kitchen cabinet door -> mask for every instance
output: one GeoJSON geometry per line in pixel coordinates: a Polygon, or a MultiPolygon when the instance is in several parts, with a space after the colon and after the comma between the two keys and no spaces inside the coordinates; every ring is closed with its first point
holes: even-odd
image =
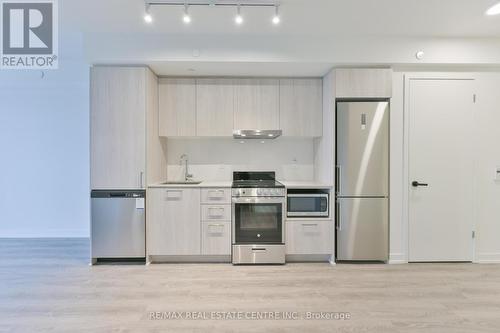
{"type": "Polygon", "coordinates": [[[286,254],[311,255],[323,254],[327,255],[332,253],[333,245],[333,222],[330,220],[286,220],[286,254]]]}
{"type": "Polygon", "coordinates": [[[234,98],[233,79],[210,79],[196,79],[196,136],[232,136],[233,126],[234,98]]]}
{"type": "Polygon", "coordinates": [[[335,69],[335,82],[336,98],[388,98],[392,97],[392,70],[380,68],[376,69],[356,69],[335,69]]]}
{"type": "Polygon", "coordinates": [[[159,135],[167,137],[192,137],[196,135],[196,83],[195,79],[185,78],[163,78],[159,80],[159,135]]]}
{"type": "Polygon", "coordinates": [[[283,131],[283,136],[306,137],[318,137],[322,136],[322,79],[280,79],[280,120],[279,118],[280,126],[283,131]]]}
{"type": "Polygon", "coordinates": [[[168,188],[153,188],[148,190],[147,196],[148,200],[147,213],[147,239],[148,255],[201,255],[201,242],[200,238],[201,232],[200,209],[200,189],[168,188]]]}
{"type": "Polygon", "coordinates": [[[279,129],[279,80],[275,79],[237,79],[235,82],[235,101],[234,124],[234,129],[251,129],[274,130],[279,129]]]}
{"type": "Polygon", "coordinates": [[[231,222],[215,221],[208,221],[206,222],[202,222],[202,255],[231,255],[231,222]]]}
{"type": "Polygon", "coordinates": [[[90,85],[90,149],[91,171],[91,189],[137,189],[145,186],[146,146],[146,68],[136,67],[103,67],[97,66],[91,68],[90,85]]]}

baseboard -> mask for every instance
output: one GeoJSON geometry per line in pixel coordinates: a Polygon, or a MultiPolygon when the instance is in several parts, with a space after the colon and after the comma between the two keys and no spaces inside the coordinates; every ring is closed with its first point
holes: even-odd
{"type": "Polygon", "coordinates": [[[330,256],[329,254],[323,255],[300,255],[294,254],[296,255],[286,255],[286,262],[330,262],[330,256]]]}
{"type": "Polygon", "coordinates": [[[389,259],[388,264],[407,264],[408,262],[408,261],[405,254],[403,253],[392,253],[389,255],[389,259]]]}
{"type": "Polygon", "coordinates": [[[15,230],[0,230],[0,238],[89,238],[90,234],[89,229],[45,229],[41,230],[31,229],[19,229],[15,230]]]}
{"type": "Polygon", "coordinates": [[[231,255],[150,255],[146,258],[148,263],[231,263],[231,255]]]}
{"type": "Polygon", "coordinates": [[[475,258],[474,263],[480,263],[484,264],[489,263],[500,263],[500,253],[478,253],[475,258]]]}

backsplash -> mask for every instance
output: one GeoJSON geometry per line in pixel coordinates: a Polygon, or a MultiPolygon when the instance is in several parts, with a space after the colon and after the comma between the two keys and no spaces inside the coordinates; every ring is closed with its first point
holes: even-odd
{"type": "Polygon", "coordinates": [[[180,158],[181,154],[187,154],[189,159],[189,172],[194,175],[193,179],[206,180],[232,180],[232,171],[275,171],[278,179],[291,181],[310,180],[314,179],[313,144],[313,139],[307,138],[280,138],[273,140],[265,140],[263,144],[261,140],[235,140],[231,138],[202,138],[174,139],[168,138],[167,143],[167,170],[168,180],[179,180],[184,178],[184,165],[180,165],[180,158]]]}

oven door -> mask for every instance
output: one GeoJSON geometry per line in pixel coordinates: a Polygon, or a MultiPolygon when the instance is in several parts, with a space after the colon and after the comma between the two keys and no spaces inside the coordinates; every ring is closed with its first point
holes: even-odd
{"type": "Polygon", "coordinates": [[[320,194],[287,194],[287,217],[329,217],[328,200],[328,194],[324,193],[320,194]]]}
{"type": "Polygon", "coordinates": [[[284,226],[283,222],[285,210],[285,202],[284,198],[277,198],[255,197],[247,198],[232,198],[232,240],[233,244],[284,244],[284,226]]]}

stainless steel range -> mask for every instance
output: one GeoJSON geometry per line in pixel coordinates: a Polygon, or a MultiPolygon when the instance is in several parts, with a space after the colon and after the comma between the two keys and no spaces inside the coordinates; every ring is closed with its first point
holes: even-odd
{"type": "Polygon", "coordinates": [[[285,189],[284,185],[276,181],[274,172],[234,172],[232,188],[232,264],[285,264],[285,232],[284,228],[285,206],[285,189]]]}

